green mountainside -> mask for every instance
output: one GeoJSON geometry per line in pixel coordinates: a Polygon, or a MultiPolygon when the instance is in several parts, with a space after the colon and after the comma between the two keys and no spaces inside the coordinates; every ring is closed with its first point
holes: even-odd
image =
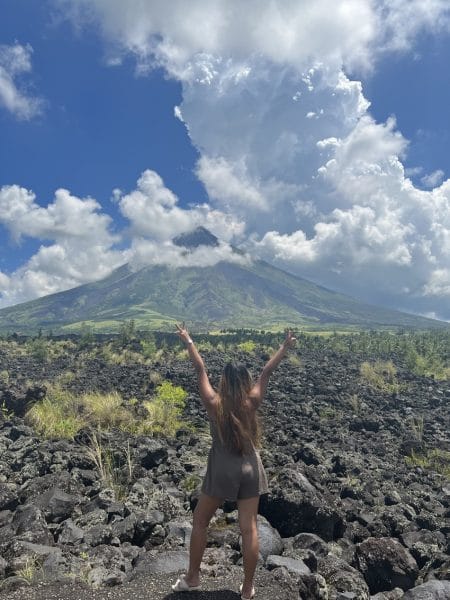
{"type": "MultiPolygon", "coordinates": [[[[242,327],[266,329],[289,325],[313,328],[330,328],[360,327],[366,328],[397,327],[419,328],[448,327],[445,323],[366,304],[351,297],[332,291],[258,260],[249,265],[221,262],[211,267],[193,267],[173,268],[165,266],[148,266],[134,273],[128,265],[121,266],[105,279],[0,310],[0,332],[14,332],[26,334],[41,329],[54,332],[75,331],[84,323],[91,325],[98,331],[116,331],[122,321],[134,319],[138,329],[172,329],[175,322],[185,320],[191,328],[206,330],[225,327],[238,328],[242,327]]],[[[195,246],[197,237],[191,234],[184,240],[176,237],[175,242],[187,248],[195,246]]],[[[201,230],[201,244],[214,246],[217,239],[208,232],[210,239],[205,239],[205,230],[201,230]]]]}

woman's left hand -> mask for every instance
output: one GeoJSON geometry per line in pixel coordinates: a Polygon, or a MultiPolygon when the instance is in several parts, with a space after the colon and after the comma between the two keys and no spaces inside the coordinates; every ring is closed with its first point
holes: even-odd
{"type": "Polygon", "coordinates": [[[183,321],[181,325],[177,324],[176,323],[177,333],[178,335],[182,341],[186,344],[191,341],[191,339],[188,331],[186,327],[184,322],[183,321]]]}
{"type": "Polygon", "coordinates": [[[284,347],[288,348],[292,348],[295,346],[296,342],[296,338],[292,330],[288,329],[286,332],[286,336],[284,341],[283,343],[284,347]]]}

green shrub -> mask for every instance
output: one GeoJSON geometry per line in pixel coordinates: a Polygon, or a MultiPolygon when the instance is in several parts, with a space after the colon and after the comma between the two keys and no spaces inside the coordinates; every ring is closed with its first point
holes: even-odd
{"type": "Polygon", "coordinates": [[[423,439],[424,427],[424,419],[422,415],[421,416],[413,417],[410,418],[410,427],[414,437],[417,441],[422,441],[423,439]]]}
{"type": "Polygon", "coordinates": [[[140,341],[143,356],[148,359],[153,358],[157,352],[157,348],[155,340],[153,336],[142,340],[140,341]]]}
{"type": "Polygon", "coordinates": [[[121,346],[125,346],[135,339],[136,333],[136,329],[135,322],[132,318],[131,320],[122,322],[119,329],[118,337],[118,341],[121,346]]]}
{"type": "Polygon", "coordinates": [[[44,339],[40,337],[27,341],[27,348],[29,355],[35,359],[40,362],[46,362],[48,358],[49,354],[48,342],[44,339]]]}
{"type": "Polygon", "coordinates": [[[66,386],[72,382],[75,378],[75,373],[72,371],[67,370],[69,371],[65,371],[59,375],[56,379],[57,384],[61,386],[66,386]]]}
{"type": "Polygon", "coordinates": [[[56,385],[48,387],[46,395],[41,401],[33,405],[30,410],[26,413],[25,418],[34,428],[39,434],[46,438],[73,438],[79,430],[84,426],[85,422],[80,413],[79,406],[79,401],[71,392],[64,390],[56,385]]]}
{"type": "Polygon", "coordinates": [[[106,446],[102,444],[100,437],[97,433],[93,433],[90,437],[89,444],[85,446],[87,454],[95,464],[98,470],[104,486],[113,489],[116,501],[122,501],[126,500],[128,493],[128,485],[131,481],[133,468],[129,441],[126,448],[119,449],[119,453],[111,448],[110,443],[106,446]],[[118,461],[119,454],[123,454],[122,455],[118,461]]]}
{"type": "Polygon", "coordinates": [[[129,364],[141,364],[144,362],[143,355],[137,352],[135,352],[127,348],[114,350],[112,344],[104,344],[100,350],[100,356],[106,363],[114,365],[121,365],[121,366],[129,364]]]}
{"type": "Polygon", "coordinates": [[[84,394],[80,399],[84,420],[93,425],[98,429],[107,430],[113,427],[128,429],[132,426],[133,418],[132,414],[124,407],[122,397],[117,392],[113,391],[108,393],[92,392],[84,394]]]}
{"type": "Polygon", "coordinates": [[[95,341],[94,330],[92,326],[88,325],[84,322],[83,322],[80,329],[80,336],[78,342],[78,347],[81,349],[85,349],[91,346],[95,341]]]}
{"type": "Polygon", "coordinates": [[[201,483],[202,479],[199,475],[195,474],[190,474],[192,475],[188,475],[181,483],[180,486],[187,492],[191,492],[195,490],[198,486],[201,483]]]}
{"type": "Polygon", "coordinates": [[[41,579],[43,575],[42,560],[38,555],[33,553],[31,556],[27,556],[25,560],[25,564],[20,568],[14,571],[15,575],[30,584],[41,579]]]}
{"type": "Polygon", "coordinates": [[[417,375],[432,377],[439,380],[450,380],[450,366],[446,366],[443,360],[437,356],[430,353],[426,355],[418,353],[414,348],[409,348],[406,354],[405,362],[408,369],[417,375]]]}
{"type": "Polygon", "coordinates": [[[361,413],[362,405],[362,403],[360,397],[356,394],[352,394],[348,399],[349,404],[355,413],[358,415],[361,413]]]}
{"type": "Polygon", "coordinates": [[[86,393],[80,397],[73,394],[57,385],[49,385],[44,399],[34,405],[26,414],[26,419],[35,429],[41,435],[46,438],[73,438],[80,429],[87,426],[93,426],[102,430],[107,430],[114,426],[127,431],[132,431],[135,427],[133,416],[122,404],[122,398],[115,392],[104,394],[97,392],[86,393]]]}
{"type": "Polygon", "coordinates": [[[413,467],[417,466],[425,469],[435,471],[450,480],[450,452],[436,448],[420,453],[416,453],[412,451],[410,456],[405,456],[405,461],[408,466],[413,467]]]}
{"type": "Polygon", "coordinates": [[[9,374],[8,370],[4,370],[0,371],[0,384],[7,385],[8,385],[9,381],[9,374]]]}
{"type": "Polygon", "coordinates": [[[4,399],[3,398],[0,404],[0,411],[5,419],[7,419],[7,420],[13,417],[14,415],[13,411],[7,409],[4,399]]]}
{"type": "Polygon", "coordinates": [[[156,395],[152,400],[142,403],[147,411],[147,417],[139,428],[139,433],[162,433],[170,437],[175,435],[176,431],[184,426],[184,424],[181,418],[185,407],[185,399],[187,395],[186,391],[168,381],[165,381],[156,388],[156,395]]]}
{"type": "Polygon", "coordinates": [[[364,362],[360,365],[360,375],[363,381],[364,381],[372,387],[384,392],[389,393],[399,392],[400,387],[396,378],[397,370],[392,361],[375,361],[374,363],[364,362]]]}
{"type": "Polygon", "coordinates": [[[337,413],[336,409],[330,406],[326,406],[320,408],[318,413],[321,420],[328,420],[335,419],[337,415],[337,413]]]}
{"type": "Polygon", "coordinates": [[[255,348],[256,348],[256,344],[253,340],[248,340],[237,344],[237,348],[243,351],[243,352],[250,353],[254,352],[255,348]]]}
{"type": "Polygon", "coordinates": [[[288,359],[287,359],[290,364],[297,367],[301,366],[301,361],[300,357],[296,354],[295,353],[291,353],[288,355],[288,359]]]}

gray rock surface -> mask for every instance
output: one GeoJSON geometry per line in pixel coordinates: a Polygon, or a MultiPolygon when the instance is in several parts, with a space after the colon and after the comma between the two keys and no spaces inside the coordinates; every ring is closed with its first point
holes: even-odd
{"type": "Polygon", "coordinates": [[[448,600],[450,597],[450,581],[440,581],[436,580],[434,581],[430,581],[418,586],[413,589],[406,592],[402,598],[402,600],[448,600]]]}

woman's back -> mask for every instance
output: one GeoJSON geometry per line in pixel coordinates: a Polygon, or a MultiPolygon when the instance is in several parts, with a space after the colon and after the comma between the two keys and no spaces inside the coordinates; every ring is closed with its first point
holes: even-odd
{"type": "Polygon", "coordinates": [[[220,435],[217,422],[214,416],[210,416],[210,427],[212,443],[208,458],[207,469],[202,488],[202,492],[211,496],[224,498],[228,500],[234,500],[252,497],[267,493],[268,489],[267,479],[258,450],[253,445],[249,445],[245,452],[241,452],[226,445],[220,435]]]}

